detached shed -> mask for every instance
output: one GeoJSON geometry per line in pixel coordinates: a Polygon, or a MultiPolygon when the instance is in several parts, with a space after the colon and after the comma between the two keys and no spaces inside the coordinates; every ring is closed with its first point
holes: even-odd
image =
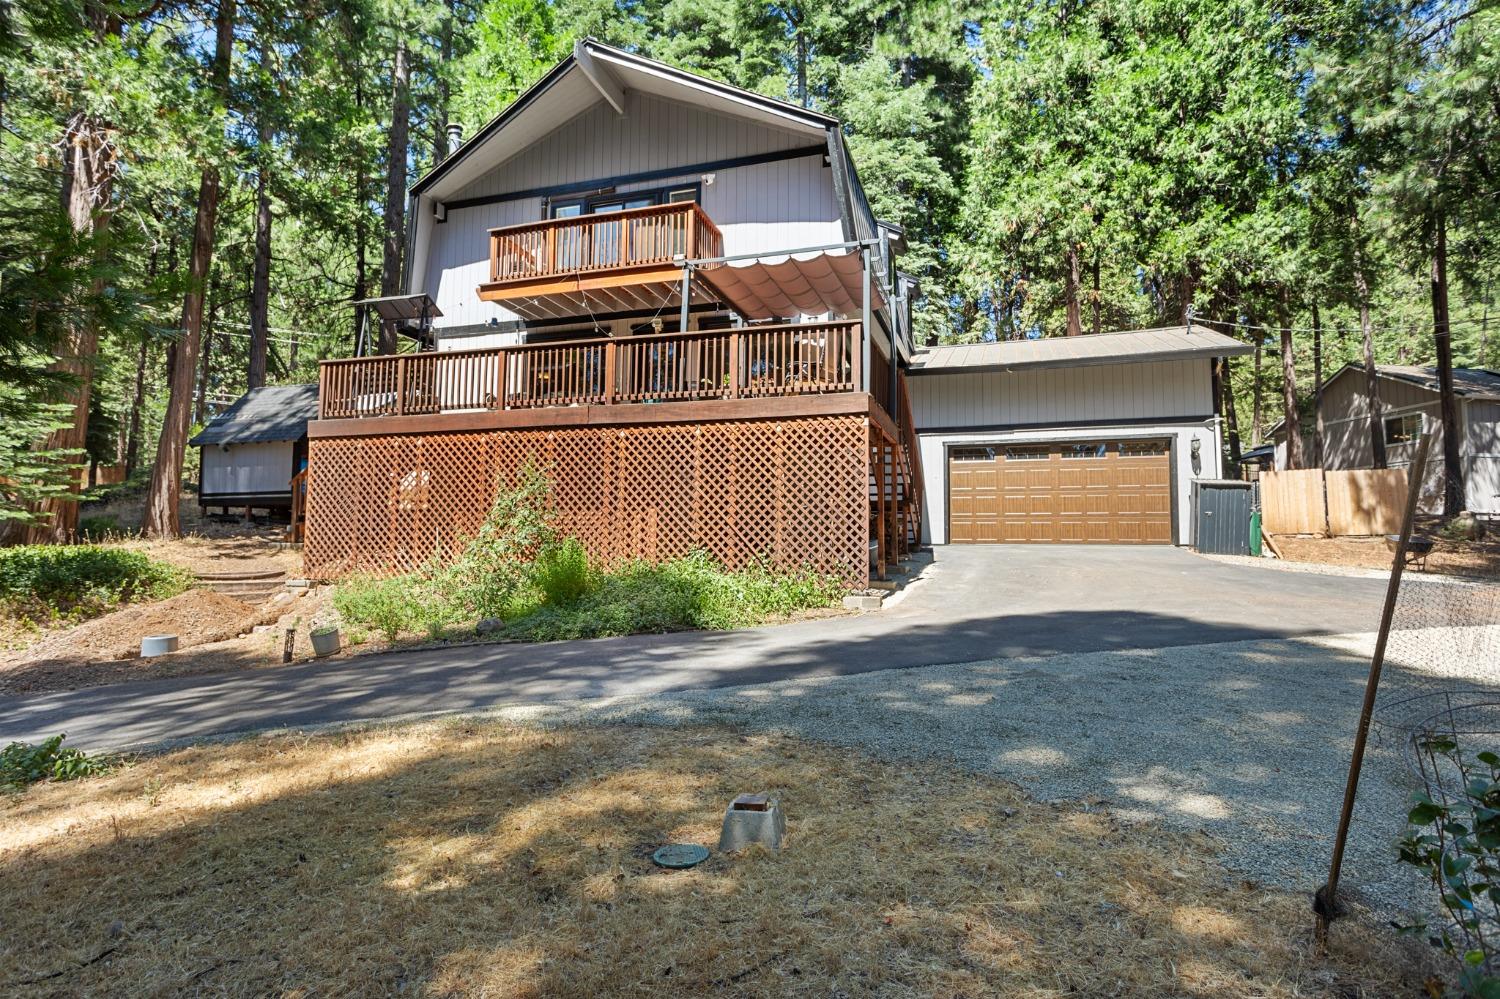
{"type": "Polygon", "coordinates": [[[245,507],[248,514],[251,509],[290,510],[292,506],[291,478],[307,464],[307,422],[317,416],[318,390],[316,384],[260,387],[251,390],[211,421],[188,443],[201,449],[200,507],[245,507]]]}

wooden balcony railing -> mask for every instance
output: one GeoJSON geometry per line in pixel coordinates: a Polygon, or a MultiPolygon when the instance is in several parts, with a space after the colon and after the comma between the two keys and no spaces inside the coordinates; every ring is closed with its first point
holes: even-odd
{"type": "Polygon", "coordinates": [[[551,277],[643,267],[670,267],[678,256],[691,259],[723,256],[722,233],[696,203],[682,202],[613,212],[546,220],[490,230],[491,286],[551,277]]]}
{"type": "Polygon", "coordinates": [[[860,324],[852,322],[831,322],[640,336],[610,339],[323,361],[320,367],[320,419],[335,419],[548,407],[772,397],[855,391],[862,384],[860,324]]]}

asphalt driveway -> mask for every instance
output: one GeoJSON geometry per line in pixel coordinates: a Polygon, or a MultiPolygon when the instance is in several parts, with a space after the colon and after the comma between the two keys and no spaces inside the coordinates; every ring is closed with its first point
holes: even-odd
{"type": "Polygon", "coordinates": [[[133,683],[15,698],[0,704],[0,742],[67,732],[70,741],[91,748],[117,748],[267,728],[487,709],[505,705],[646,694],[954,663],[1373,631],[1376,625],[1384,581],[1285,572],[1214,562],[1172,547],[939,547],[934,562],[895,606],[878,613],[725,633],[688,633],[535,645],[489,645],[432,649],[190,678],[133,683]]]}

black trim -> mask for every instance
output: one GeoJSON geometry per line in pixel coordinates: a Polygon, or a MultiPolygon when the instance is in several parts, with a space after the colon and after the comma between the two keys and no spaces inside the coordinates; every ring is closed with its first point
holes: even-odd
{"type": "Polygon", "coordinates": [[[1226,356],[1242,356],[1253,351],[1247,344],[1246,351],[1228,354],[1221,348],[1197,348],[1190,350],[1157,352],[1141,354],[1114,355],[1080,358],[1063,358],[1035,361],[1030,360],[982,365],[920,366],[910,369],[909,374],[913,376],[932,376],[979,373],[1023,373],[1029,370],[1059,369],[1104,366],[1134,363],[1157,363],[1181,360],[1213,360],[1226,356]]]}
{"type": "MultiPolygon", "coordinates": [[[[502,333],[522,333],[562,326],[575,326],[592,321],[603,322],[624,319],[656,316],[659,312],[647,309],[606,313],[597,313],[592,316],[564,317],[541,320],[525,320],[507,321],[494,324],[473,324],[442,328],[435,331],[440,339],[453,339],[502,333]]],[[[697,314],[727,311],[722,303],[695,303],[690,308],[690,312],[697,314]]]]}
{"type": "Polygon", "coordinates": [[[548,198],[543,201],[543,217],[549,219],[556,218],[554,212],[557,207],[573,204],[579,205],[581,209],[580,217],[597,214],[598,205],[647,198],[653,199],[651,207],[677,202],[668,202],[664,199],[673,192],[689,190],[693,193],[692,202],[698,204],[702,202],[702,188],[701,179],[629,191],[618,191],[612,187],[606,192],[580,197],[568,197],[555,200],[548,198]]]}
{"type": "Polygon", "coordinates": [[[821,144],[673,167],[499,194],[443,202],[447,212],[531,198],[549,198],[560,195],[586,194],[603,188],[701,173],[705,173],[802,158],[815,155],[826,156],[829,148],[821,144]]]}
{"type": "Polygon", "coordinates": [[[917,427],[917,435],[989,433],[1018,431],[1144,427],[1203,427],[1214,418],[1210,415],[1197,416],[1151,417],[1123,419],[1073,421],[1019,424],[962,425],[950,427],[917,427]]]}

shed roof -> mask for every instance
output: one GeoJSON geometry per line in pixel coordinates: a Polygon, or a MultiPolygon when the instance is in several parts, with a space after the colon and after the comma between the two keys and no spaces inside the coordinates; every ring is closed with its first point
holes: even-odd
{"type": "Polygon", "coordinates": [[[306,435],[308,421],[316,418],[318,406],[318,386],[314,384],[257,387],[249,391],[207,424],[201,432],[189,441],[190,446],[295,441],[306,435]]]}
{"type": "Polygon", "coordinates": [[[1054,368],[1242,355],[1252,353],[1252,347],[1221,333],[1195,326],[1190,332],[1187,327],[1177,327],[1117,332],[1105,334],[934,347],[918,351],[913,360],[910,373],[921,374],[990,371],[1006,371],[1025,368],[1054,368]]]}

